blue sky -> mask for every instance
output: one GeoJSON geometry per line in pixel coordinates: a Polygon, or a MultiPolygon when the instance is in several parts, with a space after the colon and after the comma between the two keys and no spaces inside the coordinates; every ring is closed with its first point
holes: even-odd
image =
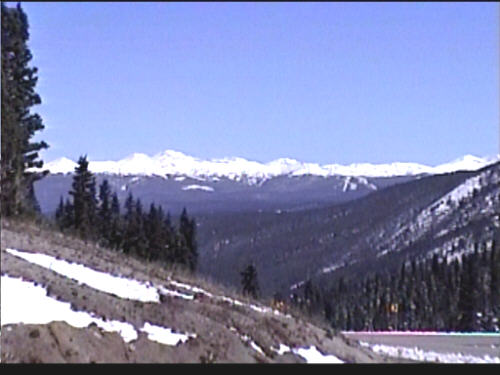
{"type": "Polygon", "coordinates": [[[30,21],[30,47],[34,57],[32,64],[40,69],[37,91],[42,96],[42,105],[33,108],[43,117],[46,129],[37,136],[52,146],[41,154],[46,162],[62,156],[77,159],[79,155],[88,154],[90,160],[117,160],[135,152],[154,154],[169,148],[202,158],[234,156],[265,162],[281,157],[289,157],[308,162],[335,163],[411,161],[432,165],[443,163],[466,154],[484,156],[498,154],[499,143],[499,3],[97,3],[91,3],[21,3],[30,21]]]}

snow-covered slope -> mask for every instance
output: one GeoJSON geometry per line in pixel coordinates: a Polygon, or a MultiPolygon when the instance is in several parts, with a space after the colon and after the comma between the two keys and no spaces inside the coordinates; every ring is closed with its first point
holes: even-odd
{"type": "MultiPolygon", "coordinates": [[[[201,179],[226,178],[238,181],[242,180],[253,183],[279,176],[296,176],[311,175],[327,177],[335,175],[346,176],[384,177],[426,174],[437,174],[463,170],[477,170],[500,159],[498,158],[483,158],[467,155],[451,162],[433,167],[415,163],[406,163],[398,162],[386,164],[357,163],[345,166],[337,164],[320,165],[315,163],[306,163],[287,158],[282,158],[266,163],[261,163],[237,157],[205,160],[186,155],[176,151],[168,150],[151,157],[142,153],[135,153],[119,161],[89,161],[89,169],[95,173],[104,173],[124,175],[169,176],[186,176],[201,179]]],[[[77,164],[68,158],[61,158],[45,164],[45,168],[52,173],[72,173],[77,164]]]]}

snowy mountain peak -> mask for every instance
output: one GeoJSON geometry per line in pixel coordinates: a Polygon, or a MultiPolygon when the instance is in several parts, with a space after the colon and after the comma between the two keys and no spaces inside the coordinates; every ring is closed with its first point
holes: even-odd
{"type": "Polygon", "coordinates": [[[446,173],[461,170],[476,170],[481,168],[493,162],[498,161],[498,158],[480,158],[473,155],[468,154],[450,162],[435,167],[434,169],[435,173],[446,173]]]}
{"type": "Polygon", "coordinates": [[[61,157],[51,162],[47,163],[44,165],[44,169],[48,169],[51,173],[66,173],[73,172],[76,167],[77,167],[77,163],[65,157],[61,157]]]}
{"type": "MultiPolygon", "coordinates": [[[[476,170],[499,160],[499,156],[492,158],[482,158],[471,155],[466,155],[450,162],[434,167],[413,163],[407,163],[397,162],[385,164],[355,163],[347,166],[336,164],[321,165],[314,163],[306,163],[290,158],[280,158],[267,163],[252,161],[237,157],[205,160],[193,157],[174,150],[166,150],[151,157],[143,153],[134,153],[125,158],[118,161],[89,161],[89,169],[95,173],[103,173],[127,175],[185,176],[196,178],[219,178],[223,177],[239,181],[244,178],[252,183],[278,176],[287,175],[295,176],[312,175],[327,177],[335,175],[365,177],[386,177],[410,175],[446,173],[461,170],[476,170]]],[[[67,158],[63,157],[45,164],[45,168],[52,173],[73,173],[77,163],[67,158]]]]}

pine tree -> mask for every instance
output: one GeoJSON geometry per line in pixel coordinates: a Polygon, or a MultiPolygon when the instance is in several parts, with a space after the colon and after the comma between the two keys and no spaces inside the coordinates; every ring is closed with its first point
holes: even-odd
{"type": "Polygon", "coordinates": [[[62,228],[65,229],[74,227],[74,220],[75,222],[74,215],[74,211],[73,206],[70,201],[69,198],[67,198],[64,205],[64,208],[62,220],[62,228]]]}
{"type": "Polygon", "coordinates": [[[253,297],[253,298],[257,298],[259,294],[259,286],[258,282],[257,271],[254,265],[250,264],[243,270],[240,274],[242,278],[241,282],[242,286],[243,294],[249,295],[253,297]]]}
{"type": "Polygon", "coordinates": [[[41,117],[37,114],[30,113],[30,108],[41,103],[39,95],[34,91],[37,81],[37,68],[27,66],[33,57],[27,45],[29,37],[27,17],[19,4],[14,8],[9,8],[1,3],[1,107],[1,161],[0,175],[1,185],[0,198],[1,215],[9,216],[35,211],[38,205],[35,197],[33,184],[47,174],[47,171],[37,172],[31,168],[43,168],[43,161],[39,159],[38,152],[49,146],[43,141],[34,143],[32,139],[36,132],[45,129],[41,117]]]}
{"type": "Polygon", "coordinates": [[[138,198],[135,203],[135,215],[134,222],[136,226],[135,241],[135,250],[136,254],[142,258],[148,258],[148,247],[149,249],[148,239],[146,235],[145,228],[146,216],[143,211],[142,204],[141,200],[138,198]]]}
{"type": "Polygon", "coordinates": [[[135,202],[131,192],[130,191],[125,201],[124,226],[123,242],[122,247],[123,251],[127,254],[135,252],[137,242],[136,237],[138,229],[138,224],[136,219],[135,202]]]}
{"type": "Polygon", "coordinates": [[[184,208],[180,218],[179,233],[181,237],[181,242],[184,247],[185,245],[185,263],[191,271],[195,271],[197,264],[197,260],[198,256],[196,238],[196,224],[194,219],[190,220],[187,214],[186,208],[184,208]]]}
{"type": "Polygon", "coordinates": [[[75,169],[75,173],[73,177],[72,189],[69,193],[73,198],[73,202],[74,220],[73,225],[74,227],[82,237],[86,239],[92,237],[95,232],[96,214],[96,200],[95,177],[88,169],[88,162],[85,155],[79,158],[77,167],[75,169]]]}
{"type": "Polygon", "coordinates": [[[98,220],[97,223],[99,228],[98,230],[100,239],[104,244],[105,246],[109,246],[111,242],[111,227],[112,223],[111,202],[111,193],[108,181],[105,178],[99,187],[99,203],[97,211],[97,216],[98,220]]]}
{"type": "Polygon", "coordinates": [[[114,192],[112,196],[111,205],[110,212],[111,210],[111,221],[109,241],[110,241],[109,246],[115,249],[118,249],[122,247],[123,239],[123,228],[122,219],[120,213],[120,204],[116,192],[114,192]]]}
{"type": "Polygon", "coordinates": [[[475,295],[475,273],[474,265],[471,260],[467,258],[463,260],[463,266],[460,278],[459,300],[458,302],[459,316],[457,328],[460,331],[474,331],[475,327],[475,304],[476,300],[475,295]]]}
{"type": "Polygon", "coordinates": [[[56,223],[60,229],[61,229],[65,228],[63,227],[64,207],[64,201],[62,196],[60,196],[60,201],[58,206],[55,212],[55,219],[56,223]]]}
{"type": "Polygon", "coordinates": [[[158,260],[161,251],[163,239],[162,236],[162,223],[159,216],[158,211],[154,203],[151,203],[149,212],[146,219],[145,224],[145,232],[148,239],[148,245],[149,245],[147,253],[148,260],[158,260]]]}
{"type": "Polygon", "coordinates": [[[492,244],[491,256],[490,265],[490,302],[492,314],[492,328],[500,331],[500,231],[497,231],[496,236],[492,244]]]}
{"type": "Polygon", "coordinates": [[[160,260],[166,263],[173,263],[175,259],[175,250],[177,242],[177,236],[175,232],[175,229],[172,224],[171,217],[168,211],[167,214],[163,221],[163,225],[162,227],[164,235],[165,236],[164,241],[160,255],[160,260]]]}

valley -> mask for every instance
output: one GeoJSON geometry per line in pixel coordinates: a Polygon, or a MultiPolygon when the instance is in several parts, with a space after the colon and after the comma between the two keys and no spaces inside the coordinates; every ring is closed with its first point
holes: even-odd
{"type": "MultiPolygon", "coordinates": [[[[339,278],[379,270],[397,270],[407,259],[431,257],[433,253],[449,258],[471,250],[474,241],[491,240],[499,206],[498,189],[499,163],[488,165],[478,170],[460,171],[434,175],[409,175],[384,177],[287,175],[288,168],[273,177],[256,184],[237,178],[182,175],[178,173],[169,177],[96,173],[97,184],[106,178],[122,203],[130,192],[140,199],[146,208],[153,201],[176,217],[185,206],[196,218],[200,254],[199,271],[226,285],[238,286],[241,270],[249,263],[255,264],[258,270],[262,293],[268,297],[276,293],[289,295],[292,287],[302,285],[310,278],[320,283],[330,283],[339,278]]],[[[34,185],[43,214],[53,215],[60,197],[66,198],[72,178],[68,170],[56,169],[60,173],[51,174],[34,185]]],[[[457,168],[467,169],[462,162],[457,168]]]]}

